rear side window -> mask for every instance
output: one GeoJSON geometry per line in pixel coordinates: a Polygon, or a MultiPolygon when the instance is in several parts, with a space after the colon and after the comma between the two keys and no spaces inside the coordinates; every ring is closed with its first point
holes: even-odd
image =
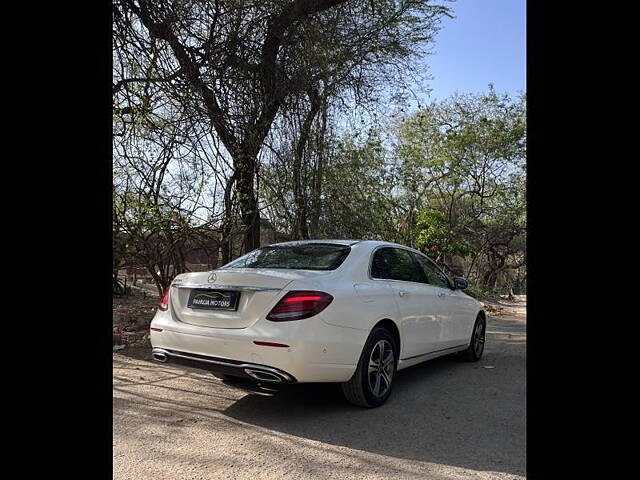
{"type": "Polygon", "coordinates": [[[258,249],[251,252],[220,268],[263,268],[286,269],[319,270],[334,270],[342,264],[351,250],[351,246],[336,244],[314,243],[302,243],[277,246],[270,246],[258,249]]]}
{"type": "Polygon", "coordinates": [[[371,274],[372,278],[408,281],[426,283],[426,279],[422,271],[418,267],[414,261],[410,252],[398,248],[386,247],[376,250],[373,256],[371,268],[371,274]]]}
{"type": "Polygon", "coordinates": [[[450,288],[448,280],[444,274],[434,265],[432,264],[430,260],[420,255],[415,254],[415,257],[418,263],[423,270],[427,278],[427,283],[436,286],[444,288],[450,288]]]}

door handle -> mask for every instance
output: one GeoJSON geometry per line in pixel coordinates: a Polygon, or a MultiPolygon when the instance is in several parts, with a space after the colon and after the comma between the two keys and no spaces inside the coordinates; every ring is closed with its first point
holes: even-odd
{"type": "Polygon", "coordinates": [[[403,297],[409,294],[409,292],[401,290],[397,293],[399,293],[399,296],[403,297]]]}
{"type": "Polygon", "coordinates": [[[437,294],[439,298],[440,296],[441,298],[445,296],[446,294],[443,292],[441,292],[437,294]]]}

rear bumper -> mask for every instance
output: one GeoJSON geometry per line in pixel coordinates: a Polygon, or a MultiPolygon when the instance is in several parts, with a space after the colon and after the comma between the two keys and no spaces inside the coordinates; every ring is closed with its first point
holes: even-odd
{"type": "Polygon", "coordinates": [[[281,370],[268,366],[234,360],[213,357],[157,348],[154,348],[152,352],[153,359],[159,362],[164,363],[169,362],[210,371],[263,382],[287,384],[294,383],[297,381],[293,376],[281,370]]]}
{"type": "Polygon", "coordinates": [[[151,330],[150,339],[153,348],[164,350],[170,362],[189,362],[190,366],[240,376],[251,375],[244,370],[253,368],[239,365],[252,365],[257,367],[273,369],[285,378],[290,377],[292,382],[347,382],[355,371],[364,344],[368,335],[368,331],[329,325],[318,316],[298,321],[286,322],[271,322],[264,319],[257,320],[252,326],[245,328],[216,328],[187,324],[174,319],[170,310],[157,312],[150,326],[163,331],[151,330]],[[288,347],[279,347],[259,345],[255,341],[281,343],[288,347]]]}

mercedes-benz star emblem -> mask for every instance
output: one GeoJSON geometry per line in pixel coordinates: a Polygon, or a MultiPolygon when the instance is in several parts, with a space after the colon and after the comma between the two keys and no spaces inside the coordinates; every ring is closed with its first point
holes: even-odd
{"type": "Polygon", "coordinates": [[[216,274],[212,272],[208,277],[208,282],[211,283],[215,283],[216,279],[217,279],[217,275],[216,274]]]}

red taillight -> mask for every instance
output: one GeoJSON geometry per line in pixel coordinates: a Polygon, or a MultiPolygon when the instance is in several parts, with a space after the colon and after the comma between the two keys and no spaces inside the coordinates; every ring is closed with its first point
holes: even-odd
{"type": "Polygon", "coordinates": [[[296,296],[283,299],[285,303],[292,303],[310,301],[314,301],[321,300],[322,297],[319,295],[314,295],[310,296],[296,296]]]}
{"type": "Polygon", "coordinates": [[[315,291],[290,291],[276,304],[266,317],[267,320],[274,321],[288,321],[304,319],[316,315],[326,308],[332,302],[333,297],[327,293],[315,291]]]}
{"type": "Polygon", "coordinates": [[[159,310],[164,311],[168,310],[169,297],[169,293],[170,289],[169,287],[165,289],[163,298],[162,299],[159,305],[159,310]]]}

